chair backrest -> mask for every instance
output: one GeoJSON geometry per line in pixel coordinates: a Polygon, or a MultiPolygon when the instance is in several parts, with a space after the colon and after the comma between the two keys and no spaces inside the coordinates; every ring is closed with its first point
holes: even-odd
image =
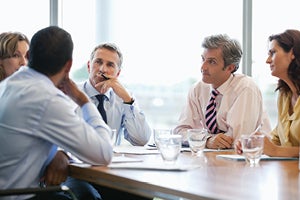
{"type": "Polygon", "coordinates": [[[69,187],[63,185],[61,186],[50,186],[43,188],[38,187],[36,188],[26,188],[8,189],[0,190],[0,197],[3,196],[24,195],[31,194],[44,194],[56,192],[65,192],[69,193],[73,200],[77,200],[77,199],[73,193],[69,188],[69,187]]]}

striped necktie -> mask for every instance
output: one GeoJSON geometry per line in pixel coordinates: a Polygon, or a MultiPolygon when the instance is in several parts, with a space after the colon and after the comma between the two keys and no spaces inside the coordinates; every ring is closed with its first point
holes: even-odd
{"type": "Polygon", "coordinates": [[[205,116],[207,128],[209,129],[211,133],[216,134],[218,131],[216,120],[216,102],[215,100],[216,96],[220,93],[218,91],[214,89],[211,93],[211,97],[209,102],[206,108],[206,112],[205,116]]]}
{"type": "Polygon", "coordinates": [[[102,117],[105,122],[106,123],[107,123],[107,119],[106,112],[104,108],[104,105],[103,104],[105,99],[105,95],[103,94],[100,94],[96,95],[96,97],[99,102],[98,107],[97,105],[98,110],[100,113],[102,117]]]}

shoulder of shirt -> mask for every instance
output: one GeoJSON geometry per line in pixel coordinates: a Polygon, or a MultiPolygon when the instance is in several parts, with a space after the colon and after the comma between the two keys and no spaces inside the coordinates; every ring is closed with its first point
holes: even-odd
{"type": "Polygon", "coordinates": [[[242,84],[248,87],[250,86],[257,87],[258,87],[257,83],[255,82],[253,78],[247,75],[241,74],[237,74],[233,76],[233,80],[232,82],[235,86],[237,81],[240,84],[242,84]]]}
{"type": "Polygon", "coordinates": [[[200,96],[207,93],[208,94],[209,94],[211,89],[211,85],[203,82],[204,81],[198,81],[192,85],[189,90],[189,95],[196,96],[200,96]]]}
{"type": "Polygon", "coordinates": [[[218,88],[219,92],[224,95],[227,94],[241,93],[241,91],[250,90],[254,92],[259,92],[260,91],[258,86],[251,77],[248,76],[244,74],[233,74],[229,79],[218,88]]]}
{"type": "Polygon", "coordinates": [[[87,82],[88,81],[83,81],[79,82],[76,82],[77,87],[81,90],[83,90],[84,86],[87,82]]]}
{"type": "Polygon", "coordinates": [[[191,88],[211,88],[211,85],[203,82],[202,80],[195,82],[192,86],[191,88]]]}
{"type": "Polygon", "coordinates": [[[42,96],[51,95],[55,95],[66,96],[63,92],[56,87],[54,85],[52,81],[46,76],[28,67],[24,67],[23,70],[18,73],[19,74],[15,73],[15,80],[20,80],[26,82],[23,86],[24,91],[26,90],[27,94],[29,92],[33,95],[41,96],[41,91],[43,92],[42,96]]]}
{"type": "Polygon", "coordinates": [[[232,76],[234,80],[242,80],[253,81],[254,82],[253,78],[250,76],[243,74],[233,74],[233,76],[232,76]]]}

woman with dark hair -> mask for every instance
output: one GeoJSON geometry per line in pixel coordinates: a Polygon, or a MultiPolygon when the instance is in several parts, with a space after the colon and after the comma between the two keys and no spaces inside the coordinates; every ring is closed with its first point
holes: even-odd
{"type": "MultiPolygon", "coordinates": [[[[299,157],[300,127],[300,102],[299,98],[300,92],[300,31],[296,30],[286,30],[285,32],[278,34],[269,36],[269,49],[268,56],[266,63],[270,65],[271,75],[279,78],[278,84],[276,90],[279,91],[278,102],[278,120],[277,125],[270,134],[271,137],[265,137],[264,148],[264,153],[270,156],[291,157],[299,157]]],[[[239,141],[236,145],[236,151],[240,154],[242,153],[239,141]]]]}

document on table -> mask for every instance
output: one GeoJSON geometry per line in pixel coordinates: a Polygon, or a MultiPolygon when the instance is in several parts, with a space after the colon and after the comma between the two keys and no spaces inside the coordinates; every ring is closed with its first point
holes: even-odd
{"type": "Polygon", "coordinates": [[[227,152],[234,151],[234,149],[210,149],[206,148],[205,147],[204,152],[227,152]]]}
{"type": "Polygon", "coordinates": [[[142,162],[143,160],[138,158],[134,158],[125,156],[113,156],[111,163],[121,163],[136,162],[142,162]]]}
{"type": "MultiPolygon", "coordinates": [[[[246,158],[242,155],[232,154],[234,155],[223,154],[225,155],[218,155],[215,157],[219,158],[230,159],[228,160],[244,161],[245,159],[246,158]]],[[[298,158],[294,157],[271,157],[266,155],[262,155],[261,160],[298,160],[298,158]]]]}
{"type": "Polygon", "coordinates": [[[192,164],[187,165],[183,164],[179,165],[175,164],[174,165],[170,164],[160,163],[144,163],[138,162],[140,163],[126,163],[112,164],[108,165],[109,168],[114,169],[129,169],[148,170],[153,170],[172,171],[185,171],[195,169],[201,166],[197,165],[190,165],[192,164]]]}
{"type": "Polygon", "coordinates": [[[156,149],[152,148],[148,148],[145,146],[118,146],[114,147],[114,149],[115,154],[116,153],[129,154],[137,154],[141,155],[150,154],[159,154],[159,151],[155,148],[156,149]]]}
{"type": "MultiPolygon", "coordinates": [[[[202,151],[207,152],[219,152],[223,151],[226,152],[230,151],[234,151],[234,149],[210,149],[206,148],[202,151]]],[[[185,145],[183,145],[181,149],[181,152],[191,152],[191,151],[190,147],[189,147],[185,145]]],[[[157,149],[155,144],[148,144],[146,147],[146,149],[157,149]]]]}
{"type": "MultiPolygon", "coordinates": [[[[111,164],[116,163],[128,163],[139,162],[143,162],[143,160],[139,158],[134,158],[125,156],[121,155],[123,156],[113,156],[111,162],[111,164]]],[[[87,167],[87,168],[92,166],[92,165],[85,163],[84,164],[81,160],[81,162],[74,162],[70,164],[73,165],[81,167],[87,167]]]]}
{"type": "MultiPolygon", "coordinates": [[[[210,149],[206,148],[202,151],[205,152],[227,152],[234,151],[234,149],[210,149]]],[[[191,152],[191,149],[188,147],[183,147],[182,146],[181,151],[186,152],[191,152]]]]}

